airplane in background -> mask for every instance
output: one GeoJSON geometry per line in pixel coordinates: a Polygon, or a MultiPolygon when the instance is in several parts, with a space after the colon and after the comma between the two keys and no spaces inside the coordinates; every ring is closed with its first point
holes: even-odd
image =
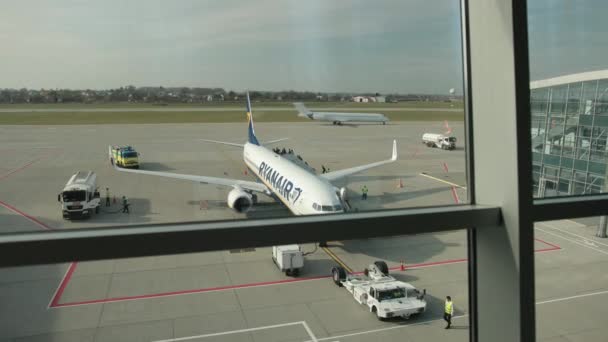
{"type": "Polygon", "coordinates": [[[298,111],[298,117],[307,117],[312,120],[325,121],[330,121],[335,125],[341,125],[346,122],[380,122],[384,125],[390,120],[385,115],[377,113],[358,113],[336,112],[315,112],[310,110],[302,103],[298,102],[293,104],[298,111]]]}
{"type": "MultiPolygon", "coordinates": [[[[295,215],[333,214],[345,212],[346,189],[336,187],[331,183],[347,176],[396,161],[397,155],[396,140],[393,141],[392,154],[391,158],[386,160],[350,168],[317,175],[313,172],[304,168],[280,154],[274,152],[261,144],[255,134],[249,94],[247,95],[248,141],[244,144],[207,140],[211,142],[241,147],[243,148],[243,158],[246,165],[260,182],[234,179],[212,177],[120,168],[114,165],[116,170],[123,172],[180,179],[206,184],[214,184],[228,187],[233,189],[228,193],[227,202],[228,206],[237,212],[242,213],[248,212],[257,201],[257,193],[262,193],[278,199],[295,215]]],[[[284,140],[279,139],[272,142],[284,140]]]]}

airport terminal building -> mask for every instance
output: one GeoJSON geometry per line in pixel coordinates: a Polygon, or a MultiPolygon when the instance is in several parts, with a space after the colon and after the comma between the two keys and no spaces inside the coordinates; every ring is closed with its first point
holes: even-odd
{"type": "Polygon", "coordinates": [[[536,198],[570,195],[591,194],[605,192],[608,185],[607,179],[608,163],[608,70],[603,70],[569,75],[531,82],[531,126],[533,159],[533,193],[536,198]]]}

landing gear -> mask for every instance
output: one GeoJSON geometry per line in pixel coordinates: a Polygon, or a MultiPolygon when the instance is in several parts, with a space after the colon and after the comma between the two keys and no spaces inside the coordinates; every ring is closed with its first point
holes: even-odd
{"type": "Polygon", "coordinates": [[[251,194],[252,203],[255,204],[257,204],[258,200],[258,198],[257,194],[251,194]]]}

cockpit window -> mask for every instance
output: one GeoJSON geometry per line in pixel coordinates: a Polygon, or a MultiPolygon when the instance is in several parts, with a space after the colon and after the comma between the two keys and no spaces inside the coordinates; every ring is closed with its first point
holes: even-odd
{"type": "Polygon", "coordinates": [[[322,211],[328,211],[326,212],[333,211],[333,206],[329,205],[323,205],[322,207],[322,211]]]}

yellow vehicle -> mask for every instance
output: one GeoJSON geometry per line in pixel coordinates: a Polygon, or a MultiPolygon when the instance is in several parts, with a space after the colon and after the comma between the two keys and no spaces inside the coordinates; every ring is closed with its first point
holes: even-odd
{"type": "Polygon", "coordinates": [[[128,168],[139,168],[139,159],[138,161],[139,154],[133,147],[129,146],[109,146],[109,156],[111,164],[121,167],[128,168]]]}

